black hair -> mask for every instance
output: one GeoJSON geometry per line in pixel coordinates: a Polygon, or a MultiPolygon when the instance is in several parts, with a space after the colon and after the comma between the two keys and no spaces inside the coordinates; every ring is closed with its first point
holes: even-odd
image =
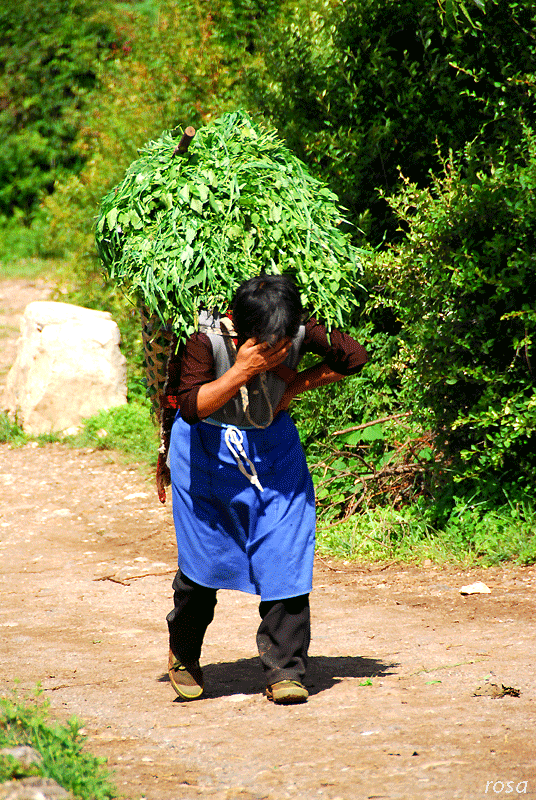
{"type": "Polygon", "coordinates": [[[296,285],[287,275],[262,275],[249,279],[240,285],[235,295],[232,306],[233,320],[234,327],[240,338],[254,337],[260,342],[267,342],[272,345],[286,337],[294,337],[298,331],[303,311],[299,290],[296,285]]]}

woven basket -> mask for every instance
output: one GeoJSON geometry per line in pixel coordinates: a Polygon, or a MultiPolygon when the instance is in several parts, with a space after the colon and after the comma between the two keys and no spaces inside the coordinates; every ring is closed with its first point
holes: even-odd
{"type": "Polygon", "coordinates": [[[147,395],[150,399],[154,413],[159,414],[160,402],[163,392],[166,379],[166,369],[171,346],[172,336],[171,330],[162,325],[161,321],[156,314],[151,314],[145,305],[140,305],[140,312],[142,324],[142,334],[147,384],[147,395]]]}

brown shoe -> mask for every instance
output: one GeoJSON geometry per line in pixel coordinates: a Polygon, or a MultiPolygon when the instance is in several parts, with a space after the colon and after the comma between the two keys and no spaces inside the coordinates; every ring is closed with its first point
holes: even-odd
{"type": "Polygon", "coordinates": [[[202,695],[204,686],[203,678],[203,674],[198,661],[191,664],[182,664],[170,649],[168,663],[168,672],[171,684],[178,696],[185,700],[192,700],[197,699],[202,695]]]}
{"type": "Polygon", "coordinates": [[[307,690],[299,681],[288,680],[284,680],[275,683],[267,687],[266,691],[267,699],[277,704],[294,704],[303,703],[307,701],[309,694],[307,690]]]}

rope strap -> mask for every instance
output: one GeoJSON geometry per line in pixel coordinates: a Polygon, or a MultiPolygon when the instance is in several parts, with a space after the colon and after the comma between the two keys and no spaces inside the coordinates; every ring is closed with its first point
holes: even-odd
{"type": "Polygon", "coordinates": [[[259,479],[254,465],[247,455],[243,447],[243,432],[234,426],[230,426],[225,429],[225,441],[228,448],[235,459],[240,472],[249,480],[251,484],[255,486],[262,492],[264,491],[259,479]],[[247,470],[244,461],[251,470],[251,475],[247,470]]]}

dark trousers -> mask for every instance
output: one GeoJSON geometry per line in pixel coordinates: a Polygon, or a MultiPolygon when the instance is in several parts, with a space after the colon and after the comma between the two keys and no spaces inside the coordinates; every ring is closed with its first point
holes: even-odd
{"type": "MultiPolygon", "coordinates": [[[[257,633],[257,646],[267,685],[283,680],[303,680],[307,665],[307,656],[310,640],[310,620],[309,595],[304,595],[292,598],[260,602],[259,611],[262,620],[257,633]]],[[[201,586],[192,581],[179,570],[173,582],[174,598],[174,608],[167,616],[170,648],[176,657],[186,664],[199,660],[204,636],[208,625],[212,622],[217,601],[216,590],[201,586]]]]}

